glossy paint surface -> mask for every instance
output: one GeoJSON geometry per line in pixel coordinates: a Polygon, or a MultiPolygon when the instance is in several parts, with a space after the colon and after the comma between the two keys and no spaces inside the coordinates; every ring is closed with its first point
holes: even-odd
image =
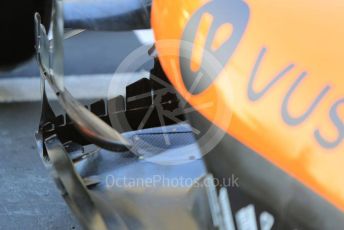
{"type": "Polygon", "coordinates": [[[161,63],[170,80],[185,99],[196,108],[212,100],[213,106],[200,109],[201,114],[228,133],[295,178],[340,209],[344,210],[344,46],[344,2],[339,0],[331,1],[292,0],[284,1],[263,0],[259,1],[249,0],[213,0],[154,0],[151,21],[157,43],[157,48],[161,63]],[[216,58],[223,67],[207,80],[196,93],[191,92],[187,78],[195,78],[191,73],[198,71],[206,61],[207,53],[216,58]],[[191,41],[194,45],[190,52],[191,59],[186,62],[190,69],[185,73],[185,60],[181,58],[181,41],[190,38],[184,28],[190,28],[191,23],[197,25],[191,41]],[[178,45],[166,45],[166,41],[177,41],[178,45]],[[239,36],[239,39],[229,40],[234,36],[239,36]],[[227,58],[224,49],[229,50],[227,58]],[[232,115],[228,124],[228,114],[232,115]],[[212,29],[212,23],[217,27],[212,29]]]}

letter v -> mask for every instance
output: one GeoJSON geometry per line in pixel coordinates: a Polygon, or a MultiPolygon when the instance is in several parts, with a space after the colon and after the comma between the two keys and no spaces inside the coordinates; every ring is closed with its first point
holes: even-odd
{"type": "Polygon", "coordinates": [[[263,59],[267,50],[264,46],[259,54],[256,62],[252,71],[252,73],[250,77],[247,90],[248,96],[251,101],[256,101],[260,99],[263,96],[282,78],[290,71],[294,68],[294,64],[290,64],[276,75],[260,92],[255,91],[253,88],[254,82],[255,82],[257,73],[263,59]]]}

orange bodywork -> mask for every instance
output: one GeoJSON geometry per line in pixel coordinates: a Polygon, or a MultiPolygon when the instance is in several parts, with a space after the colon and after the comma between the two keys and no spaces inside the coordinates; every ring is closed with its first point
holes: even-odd
{"type": "MultiPolygon", "coordinates": [[[[209,86],[198,94],[191,94],[185,86],[180,69],[179,46],[159,45],[159,41],[170,40],[182,40],[185,27],[189,21],[198,10],[211,2],[206,0],[154,0],[151,21],[157,43],[157,49],[162,67],[177,90],[194,107],[212,101],[221,109],[221,117],[214,107],[203,108],[199,110],[201,114],[241,142],[330,202],[343,211],[344,207],[344,16],[344,4],[342,0],[327,1],[297,0],[263,0],[259,1],[251,0],[242,1],[248,6],[249,16],[246,28],[233,54],[225,64],[223,69],[209,86]],[[166,52],[169,48],[169,55],[159,55],[166,52]],[[231,123],[227,121],[231,113],[231,123]]],[[[200,68],[205,41],[208,37],[209,27],[219,15],[207,13],[199,20],[197,34],[191,56],[190,68],[193,72],[200,68]]],[[[222,44],[231,37],[236,25],[226,23],[217,30],[212,46],[213,51],[221,48],[222,44]]]]}

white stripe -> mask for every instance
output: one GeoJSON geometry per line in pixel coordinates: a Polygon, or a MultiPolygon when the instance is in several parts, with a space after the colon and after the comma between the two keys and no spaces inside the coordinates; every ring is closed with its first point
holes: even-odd
{"type": "MultiPolygon", "coordinates": [[[[106,98],[108,94],[110,83],[114,76],[113,74],[101,74],[97,75],[90,75],[68,76],[64,78],[65,82],[65,86],[71,93],[76,99],[85,99],[106,98]]],[[[10,78],[0,79],[0,102],[22,102],[37,101],[41,100],[40,91],[40,77],[19,77],[17,78],[10,78]]],[[[126,87],[121,84],[120,80],[129,77],[133,77],[135,78],[143,74],[135,73],[126,73],[122,74],[117,74],[115,79],[118,86],[116,87],[126,87]]],[[[56,100],[56,98],[49,86],[47,83],[47,93],[49,98],[56,100]]]]}
{"type": "Polygon", "coordinates": [[[153,31],[150,29],[143,29],[141,30],[135,30],[134,32],[136,36],[141,43],[145,45],[152,45],[154,42],[155,41],[153,31]]]}
{"type": "Polygon", "coordinates": [[[228,230],[235,230],[235,227],[232,212],[230,205],[230,201],[228,196],[228,192],[226,188],[224,187],[223,186],[220,190],[219,195],[219,202],[222,212],[223,225],[223,229],[228,230]]]}

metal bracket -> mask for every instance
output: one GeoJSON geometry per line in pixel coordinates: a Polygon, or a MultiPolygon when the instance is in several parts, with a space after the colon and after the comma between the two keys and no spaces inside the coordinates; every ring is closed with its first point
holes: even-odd
{"type": "Polygon", "coordinates": [[[45,28],[41,23],[41,19],[38,13],[35,14],[36,35],[36,43],[37,59],[40,69],[42,79],[47,80],[54,91],[60,104],[64,109],[74,123],[79,132],[93,143],[105,149],[113,151],[127,151],[132,146],[126,138],[125,138],[118,132],[88,110],[74,98],[64,86],[63,61],[63,39],[64,35],[63,8],[63,0],[54,0],[53,8],[51,29],[48,37],[45,28]],[[47,38],[51,36],[51,40],[47,38]]]}

